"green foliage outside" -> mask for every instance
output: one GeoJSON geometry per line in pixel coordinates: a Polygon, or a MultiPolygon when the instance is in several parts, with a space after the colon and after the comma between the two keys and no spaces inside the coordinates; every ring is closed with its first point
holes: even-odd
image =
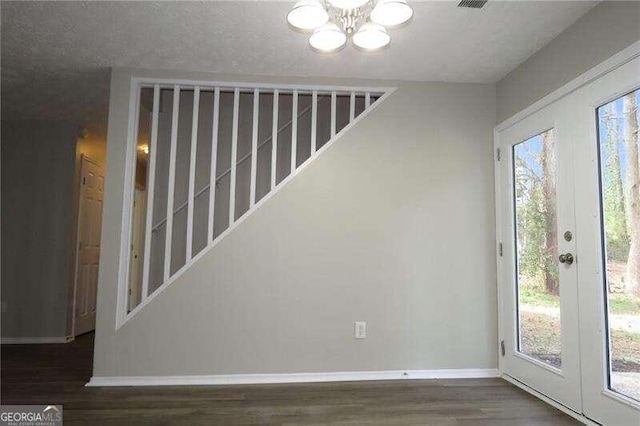
{"type": "Polygon", "coordinates": [[[518,268],[519,280],[530,284],[543,286],[548,292],[557,294],[558,272],[557,259],[555,187],[555,137],[553,129],[517,145],[514,149],[515,169],[515,192],[518,253],[518,268]]]}
{"type": "Polygon", "coordinates": [[[545,271],[549,271],[557,281],[558,271],[555,260],[545,247],[546,239],[546,228],[545,209],[542,201],[543,197],[541,184],[535,180],[526,185],[519,185],[520,189],[516,189],[517,200],[521,200],[518,204],[518,240],[520,244],[519,261],[519,275],[533,279],[532,280],[542,286],[545,278],[545,271]]]}
{"type": "Polygon", "coordinates": [[[611,103],[599,109],[599,116],[601,131],[601,154],[603,191],[602,195],[603,201],[607,256],[608,260],[627,262],[630,248],[630,231],[625,210],[625,199],[626,191],[622,168],[626,158],[624,146],[620,141],[621,116],[616,111],[615,103],[611,103]]]}
{"type": "MultiPolygon", "coordinates": [[[[521,286],[519,290],[519,299],[521,304],[529,304],[539,306],[543,306],[556,307],[560,304],[558,296],[551,295],[541,288],[533,286],[521,286]]],[[[630,297],[623,293],[615,293],[609,295],[609,311],[614,314],[640,314],[640,307],[634,303],[630,297]]],[[[640,334],[637,334],[639,340],[640,334]]]]}

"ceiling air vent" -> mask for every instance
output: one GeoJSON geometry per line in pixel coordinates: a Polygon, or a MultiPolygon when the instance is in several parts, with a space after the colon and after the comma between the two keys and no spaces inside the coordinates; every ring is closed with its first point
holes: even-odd
{"type": "Polygon", "coordinates": [[[458,3],[458,7],[471,8],[481,9],[487,2],[489,0],[461,0],[459,4],[458,3]]]}

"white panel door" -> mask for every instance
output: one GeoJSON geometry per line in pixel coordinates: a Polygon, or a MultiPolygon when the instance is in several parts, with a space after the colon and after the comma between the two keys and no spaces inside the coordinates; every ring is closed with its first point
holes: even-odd
{"type": "Polygon", "coordinates": [[[575,237],[571,129],[567,114],[566,99],[554,103],[499,133],[497,143],[500,155],[497,165],[501,252],[499,271],[501,303],[502,353],[500,364],[504,373],[577,412],[581,412],[576,266],[571,257],[576,255],[575,237]]]}
{"type": "Polygon", "coordinates": [[[582,370],[582,381],[585,416],[605,425],[640,425],[640,171],[640,159],[638,155],[638,110],[640,103],[640,58],[636,58],[579,90],[572,97],[571,120],[575,129],[575,153],[576,175],[576,216],[578,240],[578,263],[580,307],[582,370]]]}
{"type": "Polygon", "coordinates": [[[95,326],[97,290],[102,214],[104,183],[104,170],[97,164],[82,156],[81,163],[81,185],[79,205],[75,282],[74,313],[74,336],[94,330],[95,326]]]}

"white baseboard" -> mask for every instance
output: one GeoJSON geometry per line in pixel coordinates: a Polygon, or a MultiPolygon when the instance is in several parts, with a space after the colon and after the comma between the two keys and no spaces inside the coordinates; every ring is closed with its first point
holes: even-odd
{"type": "Polygon", "coordinates": [[[196,375],[174,376],[130,376],[92,377],[90,381],[86,386],[96,387],[105,386],[165,386],[188,385],[227,385],[250,384],[301,383],[353,381],[388,380],[419,379],[450,379],[473,378],[488,378],[499,377],[498,369],[443,369],[441,370],[411,370],[347,372],[307,373],[275,374],[249,374],[227,375],[196,375]]]}
{"type": "Polygon", "coordinates": [[[0,341],[1,344],[48,344],[67,343],[68,341],[67,337],[2,337],[0,341]]]}

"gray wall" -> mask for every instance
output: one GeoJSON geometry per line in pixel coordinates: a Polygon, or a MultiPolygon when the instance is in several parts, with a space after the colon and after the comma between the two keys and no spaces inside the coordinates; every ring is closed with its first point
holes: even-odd
{"type": "Polygon", "coordinates": [[[2,209],[1,288],[2,302],[6,304],[6,311],[2,313],[2,337],[66,337],[67,293],[70,280],[70,257],[72,229],[72,199],[77,126],[70,123],[30,121],[2,121],[2,209]]]}
{"type": "Polygon", "coordinates": [[[522,110],[640,39],[640,1],[604,1],[586,14],[570,27],[501,80],[497,85],[497,109],[498,123],[522,110]]]}
{"type": "MultiPolygon", "coordinates": [[[[423,83],[405,84],[216,246],[119,329],[115,329],[124,164],[128,99],[131,70],[115,70],[112,75],[106,192],[103,229],[94,376],[270,373],[497,367],[497,323],[493,197],[492,130],[495,120],[495,93],[492,85],[423,83]],[[353,321],[368,321],[368,338],[358,341],[353,339],[353,321]]],[[[138,76],[241,81],[244,77],[136,71],[138,76]]],[[[287,83],[372,85],[376,82],[285,79],[287,83]]]]}

